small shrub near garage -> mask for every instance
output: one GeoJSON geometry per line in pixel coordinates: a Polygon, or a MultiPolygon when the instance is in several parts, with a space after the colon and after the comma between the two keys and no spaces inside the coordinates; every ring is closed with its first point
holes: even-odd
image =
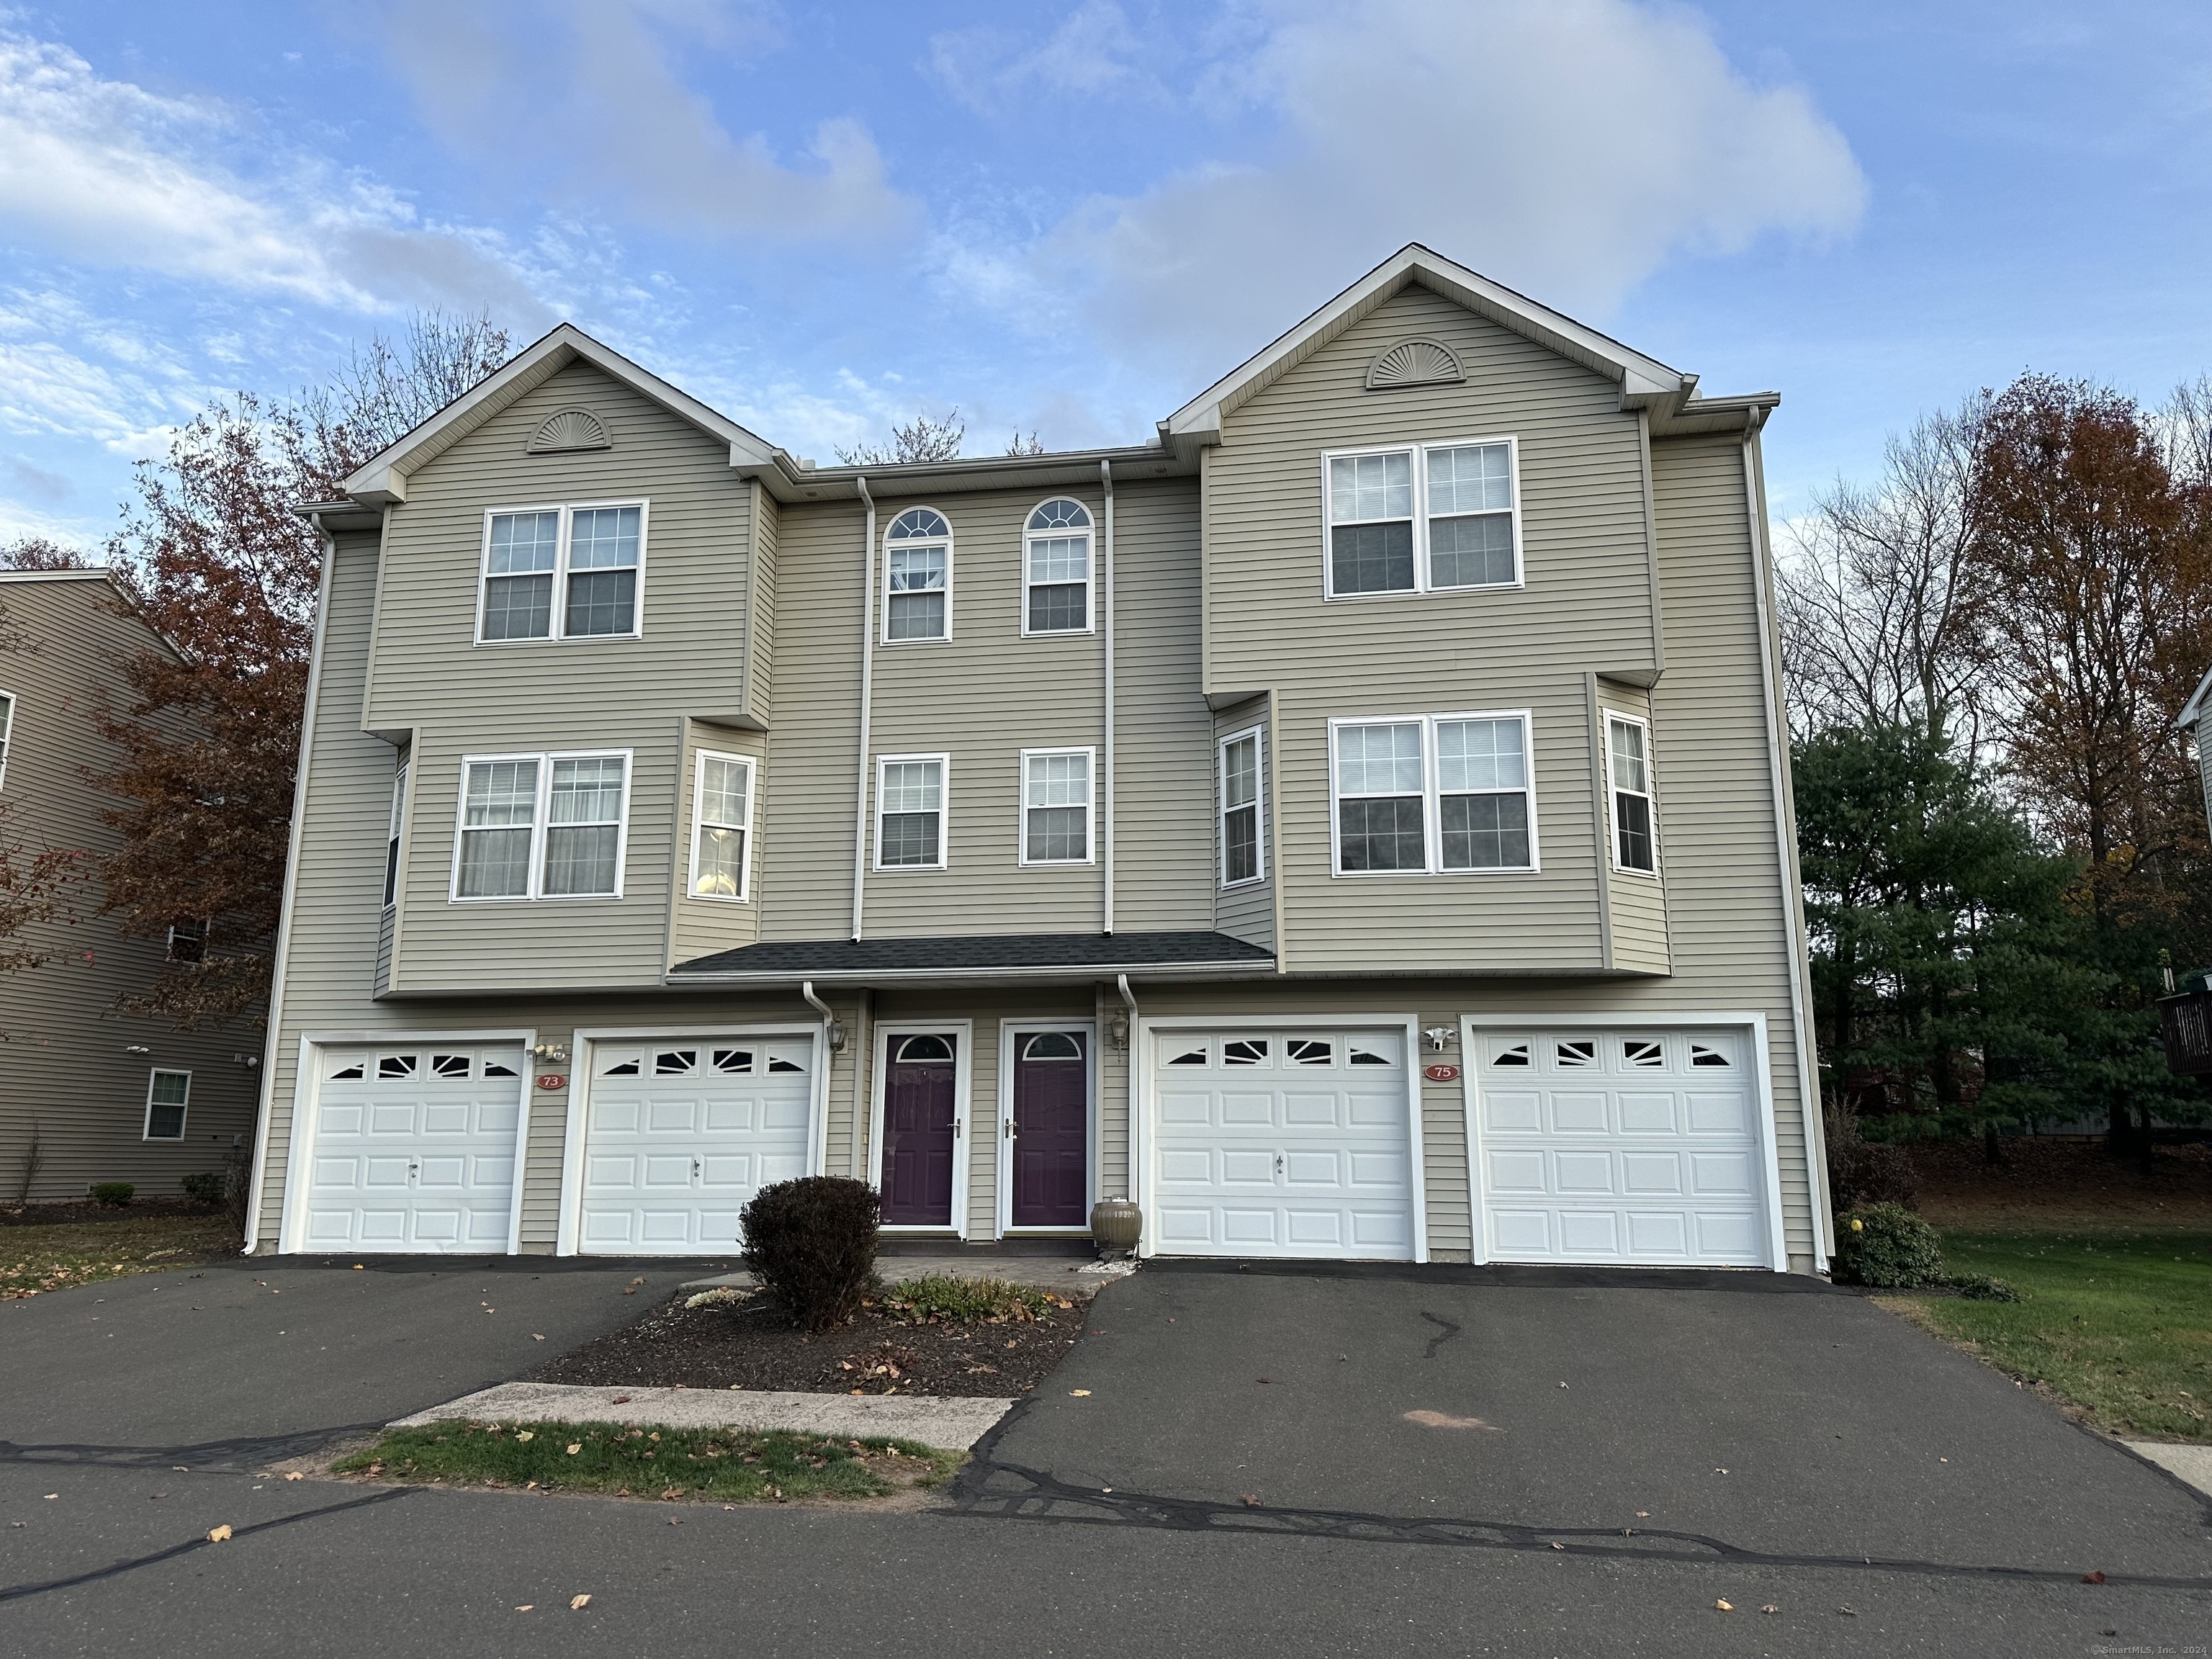
{"type": "Polygon", "coordinates": [[[1066,1308],[1073,1304],[1036,1288],[992,1278],[965,1279],[946,1274],[932,1274],[893,1285],[882,1298],[885,1310],[908,1321],[957,1323],[981,1321],[1032,1322],[1042,1316],[1054,1306],[1066,1308]]]}
{"type": "Polygon", "coordinates": [[[1875,1288],[1925,1288],[1945,1284],[1945,1265],[1938,1236],[1929,1224],[1897,1203],[1875,1203],[1861,1206],[1839,1216],[1833,1274],[1839,1282],[1875,1288]]]}
{"type": "Polygon", "coordinates": [[[100,1204],[117,1207],[128,1206],[136,1192],[133,1183],[122,1182],[108,1182],[93,1184],[89,1194],[100,1204]]]}
{"type": "Polygon", "coordinates": [[[850,1320],[872,1288],[881,1202],[876,1189],[860,1181],[834,1176],[809,1176],[763,1187],[739,1213],[746,1262],[762,1285],[783,1304],[799,1326],[811,1332],[825,1330],[850,1320]]]}
{"type": "Polygon", "coordinates": [[[226,1196],[226,1181],[222,1175],[217,1172],[204,1171],[190,1173],[182,1177],[181,1187],[187,1195],[199,1201],[211,1206],[222,1204],[226,1196]]]}

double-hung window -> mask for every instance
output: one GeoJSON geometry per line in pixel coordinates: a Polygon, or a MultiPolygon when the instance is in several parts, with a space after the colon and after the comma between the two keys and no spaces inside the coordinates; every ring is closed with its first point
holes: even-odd
{"type": "Polygon", "coordinates": [[[1030,514],[1024,527],[1024,590],[1023,632],[1029,635],[1091,631],[1091,593],[1094,524],[1089,510],[1073,499],[1058,498],[1042,504],[1030,514]]]}
{"type": "Polygon", "coordinates": [[[646,535],[647,504],[619,502],[496,511],[487,514],[479,639],[485,641],[635,636],[640,630],[639,582],[646,535]]]}
{"type": "Polygon", "coordinates": [[[1022,755],[1023,820],[1019,863],[1024,864],[1087,864],[1092,861],[1094,750],[1088,749],[1024,751],[1022,755]]]}
{"type": "Polygon", "coordinates": [[[1649,874],[1656,873],[1656,839],[1652,796],[1648,726],[1641,720],[1616,714],[1607,715],[1607,760],[1613,812],[1614,866],[1620,871],[1649,874]]]}
{"type": "Polygon", "coordinates": [[[1324,457],[1326,592],[1331,599],[1388,592],[1421,592],[1516,585],[1521,580],[1516,441],[1504,438],[1386,447],[1324,457]]]}
{"type": "Polygon", "coordinates": [[[875,866],[878,870],[946,868],[946,755],[884,757],[878,761],[875,866]]]}
{"type": "Polygon", "coordinates": [[[395,905],[409,765],[404,760],[396,769],[390,811],[382,904],[388,908],[395,905]]]}
{"type": "Polygon", "coordinates": [[[468,758],[464,762],[453,896],[458,900],[620,896],[625,837],[629,751],[468,758]]]}
{"type": "Polygon", "coordinates": [[[12,733],[12,725],[15,698],[3,691],[0,691],[0,785],[4,783],[12,733]]]}
{"type": "Polygon", "coordinates": [[[1261,799],[1261,732],[1256,727],[1224,738],[1218,744],[1220,882],[1225,887],[1260,879],[1265,872],[1261,799]]]}
{"type": "Polygon", "coordinates": [[[753,762],[748,758],[702,750],[696,761],[690,893],[696,897],[744,901],[749,896],[749,853],[753,791],[753,762]]]}
{"type": "Polygon", "coordinates": [[[1519,712],[1331,721],[1335,870],[1340,874],[1464,872],[1534,870],[1537,865],[1528,716],[1519,712]]]}
{"type": "Polygon", "coordinates": [[[952,550],[952,533],[948,520],[933,509],[917,507],[897,514],[885,532],[885,589],[883,637],[885,643],[949,639],[952,550]]]}
{"type": "Polygon", "coordinates": [[[156,1069],[150,1072],[143,1137],[146,1140],[180,1141],[184,1139],[191,1074],[188,1070],[156,1069]]]}

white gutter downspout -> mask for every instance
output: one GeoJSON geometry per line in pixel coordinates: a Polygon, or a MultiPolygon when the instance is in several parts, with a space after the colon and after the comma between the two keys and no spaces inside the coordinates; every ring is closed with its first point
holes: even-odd
{"type": "MultiPolygon", "coordinates": [[[[1103,534],[1101,568],[1103,597],[1101,623],[1103,632],[1103,749],[1102,791],[1103,933],[1111,936],[1115,930],[1115,741],[1114,578],[1115,499],[1110,460],[1100,459],[1103,499],[1103,534]]],[[[1121,987],[1125,1000],[1128,995],[1125,975],[1121,987]]]]}
{"type": "Polygon", "coordinates": [[[863,637],[859,696],[858,749],[853,883],[851,907],[851,938],[857,942],[862,938],[868,801],[870,795],[870,737],[873,629],[873,570],[877,515],[876,508],[864,477],[855,478],[855,487],[866,508],[864,552],[863,637]]]}
{"type": "Polygon", "coordinates": [[[1741,450],[1759,636],[1759,653],[1788,948],[1790,994],[1796,1042],[1816,1273],[1824,1271],[1832,1253],[1822,1132],[1818,1107],[1819,1085],[1807,1001],[1809,952],[1802,930],[1801,879],[1793,831],[1794,811],[1785,781],[1781,716],[1774,677],[1774,630],[1768,595],[1771,552],[1766,538],[1756,447],[1759,426],[1748,428],[1741,450]]]}

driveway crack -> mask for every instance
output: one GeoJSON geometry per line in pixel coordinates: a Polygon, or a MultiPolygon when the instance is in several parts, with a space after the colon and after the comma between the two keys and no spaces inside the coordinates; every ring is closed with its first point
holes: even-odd
{"type": "Polygon", "coordinates": [[[1441,1334],[1428,1341],[1423,1358],[1429,1359],[1435,1358],[1440,1345],[1462,1334],[1462,1326],[1424,1310],[1419,1316],[1424,1320],[1442,1328],[1441,1334]]]}

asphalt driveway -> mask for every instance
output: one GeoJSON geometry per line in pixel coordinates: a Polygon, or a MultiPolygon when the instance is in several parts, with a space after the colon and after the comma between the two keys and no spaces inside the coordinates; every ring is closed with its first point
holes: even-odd
{"type": "Polygon", "coordinates": [[[0,1307],[0,1652],[382,1656],[414,1647],[562,1654],[848,1652],[1200,1655],[1941,1653],[2074,1654],[2201,1643],[2212,1624],[2212,1560],[2203,1501],[1990,1372],[1855,1298],[1746,1275],[1701,1285],[1491,1283],[1462,1270],[1339,1275],[1153,1269],[1102,1292],[1081,1346],[991,1441],[945,1506],[918,1512],[701,1506],[255,1480],[275,1458],[518,1373],[644,1310],[699,1265],[501,1261],[316,1266],[260,1262],[96,1285],[0,1307]]]}

